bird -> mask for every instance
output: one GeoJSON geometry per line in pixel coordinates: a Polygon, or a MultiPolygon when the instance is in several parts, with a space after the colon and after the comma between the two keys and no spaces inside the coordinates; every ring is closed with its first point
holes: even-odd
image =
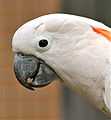
{"type": "Polygon", "coordinates": [[[40,88],[46,86],[54,81],[58,79],[65,84],[75,92],[85,97],[91,104],[104,113],[109,116],[111,115],[111,28],[100,22],[98,22],[90,18],[75,15],[60,13],[50,14],[41,16],[27,22],[17,29],[12,39],[12,50],[14,54],[14,69],[15,75],[18,81],[25,87],[31,90],[35,90],[36,88],[40,88]]]}

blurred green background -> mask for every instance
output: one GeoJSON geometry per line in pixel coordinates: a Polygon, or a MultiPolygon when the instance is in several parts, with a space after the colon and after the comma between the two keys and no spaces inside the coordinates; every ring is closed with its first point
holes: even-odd
{"type": "Polygon", "coordinates": [[[13,54],[11,48],[11,40],[13,35],[17,28],[29,20],[37,17],[43,15],[50,13],[63,12],[63,13],[74,14],[89,17],[94,19],[105,23],[105,24],[110,26],[111,22],[111,15],[110,11],[111,9],[110,4],[111,6],[111,0],[55,0],[4,0],[0,0],[0,120],[106,120],[107,118],[102,113],[97,110],[96,110],[91,106],[81,97],[77,95],[62,84],[57,81],[46,87],[41,89],[39,89],[34,92],[27,90],[20,85],[16,80],[13,71],[13,54]]]}

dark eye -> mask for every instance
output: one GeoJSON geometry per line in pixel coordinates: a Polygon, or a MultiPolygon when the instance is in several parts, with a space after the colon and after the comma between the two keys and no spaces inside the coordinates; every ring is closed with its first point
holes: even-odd
{"type": "Polygon", "coordinates": [[[46,47],[48,45],[48,41],[45,39],[43,39],[39,41],[39,47],[46,47]]]}
{"type": "Polygon", "coordinates": [[[36,47],[39,52],[44,52],[48,50],[51,46],[52,44],[52,40],[49,38],[43,37],[39,37],[35,40],[36,44],[36,47]]]}

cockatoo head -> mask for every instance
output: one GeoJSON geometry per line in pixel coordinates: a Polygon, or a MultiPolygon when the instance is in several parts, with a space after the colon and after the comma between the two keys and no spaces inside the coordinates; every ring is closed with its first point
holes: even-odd
{"type": "Polygon", "coordinates": [[[90,33],[92,30],[91,26],[87,23],[86,25],[87,19],[85,21],[84,18],[76,16],[63,14],[49,14],[51,15],[46,15],[30,21],[25,24],[22,26],[15,32],[12,43],[12,47],[15,54],[14,67],[15,72],[17,78],[21,84],[30,89],[32,89],[35,87],[42,87],[52,82],[57,76],[64,80],[64,79],[68,79],[68,75],[69,73],[74,74],[72,72],[72,68],[74,56],[75,55],[75,59],[77,55],[77,54],[74,54],[78,52],[76,51],[79,50],[79,45],[85,36],[85,35],[90,33]],[[73,52],[73,56],[71,59],[72,54],[72,50],[73,52]]]}
{"type": "Polygon", "coordinates": [[[111,36],[111,29],[103,24],[99,22],[92,20],[88,18],[72,15],[62,14],[49,14],[35,19],[28,22],[20,27],[15,33],[12,42],[12,48],[15,55],[14,62],[14,70],[17,78],[20,83],[25,87],[32,90],[37,87],[42,87],[47,85],[54,80],[58,78],[68,83],[68,85],[76,90],[81,93],[85,95],[101,110],[105,109],[106,111],[111,110],[111,101],[110,94],[111,65],[111,36]]]}

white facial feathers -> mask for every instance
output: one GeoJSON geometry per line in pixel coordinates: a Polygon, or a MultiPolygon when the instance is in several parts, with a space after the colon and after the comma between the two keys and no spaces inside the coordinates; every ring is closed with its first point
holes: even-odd
{"type": "Polygon", "coordinates": [[[13,50],[16,52],[23,52],[21,51],[31,54],[32,52],[30,51],[34,51],[34,41],[35,37],[39,39],[39,36],[46,37],[46,36],[50,37],[52,35],[54,37],[56,37],[57,34],[61,34],[66,36],[66,34],[71,34],[75,35],[75,38],[78,35],[80,35],[87,31],[89,29],[89,25],[84,23],[85,22],[77,21],[79,20],[77,16],[68,15],[62,14],[50,14],[52,15],[48,15],[40,17],[36,19],[30,21],[25,24],[18,29],[15,34],[13,38],[12,45],[13,50]]]}
{"type": "Polygon", "coordinates": [[[104,82],[103,80],[105,75],[105,71],[107,64],[106,59],[109,59],[109,48],[111,48],[109,42],[105,37],[98,34],[92,30],[92,26],[95,27],[102,28],[107,30],[111,30],[109,28],[103,24],[87,18],[72,15],[62,14],[49,14],[51,15],[46,15],[33,20],[28,22],[19,28],[16,32],[13,38],[12,45],[13,51],[16,52],[20,52],[24,54],[30,54],[42,59],[43,60],[56,71],[56,72],[61,78],[69,83],[74,87],[74,85],[81,85],[79,86],[84,88],[84,92],[89,93],[87,94],[92,93],[91,99],[92,98],[94,98],[95,102],[100,103],[102,94],[102,90],[104,86],[104,82]],[[96,101],[96,97],[94,96],[98,96],[98,101],[96,101]],[[97,83],[102,83],[100,84],[95,84],[97,83]]]}

